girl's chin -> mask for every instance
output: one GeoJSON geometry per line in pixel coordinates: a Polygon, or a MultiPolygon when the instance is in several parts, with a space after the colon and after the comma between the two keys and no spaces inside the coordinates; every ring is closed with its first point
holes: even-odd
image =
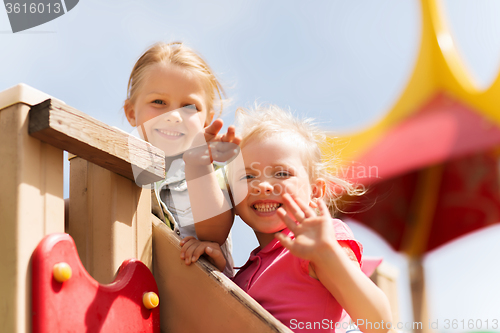
{"type": "Polygon", "coordinates": [[[165,149],[161,149],[164,151],[165,155],[165,157],[171,157],[179,155],[183,153],[185,151],[181,150],[177,150],[173,151],[171,149],[169,150],[165,149]]]}
{"type": "Polygon", "coordinates": [[[256,228],[253,229],[256,231],[265,234],[274,234],[286,228],[286,226],[282,221],[271,224],[273,225],[267,224],[269,225],[261,225],[260,227],[256,228]]]}
{"type": "Polygon", "coordinates": [[[280,218],[277,215],[276,210],[268,212],[259,211],[255,210],[252,211],[259,217],[263,218],[267,218],[276,216],[276,218],[280,218]]]}
{"type": "Polygon", "coordinates": [[[175,143],[167,143],[163,142],[160,144],[155,144],[154,142],[150,142],[152,145],[160,149],[164,152],[166,157],[174,156],[178,155],[182,153],[186,150],[183,146],[175,143]]]}

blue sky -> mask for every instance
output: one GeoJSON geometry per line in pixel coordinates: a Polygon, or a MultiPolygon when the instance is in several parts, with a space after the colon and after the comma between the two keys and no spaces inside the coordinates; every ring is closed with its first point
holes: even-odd
{"type": "MultiPolygon", "coordinates": [[[[121,108],[126,95],[127,80],[133,65],[140,54],[151,44],[158,41],[183,41],[201,53],[221,79],[232,102],[224,111],[222,118],[228,125],[232,123],[235,109],[240,106],[250,106],[254,101],[271,102],[318,119],[324,128],[334,133],[346,133],[366,127],[382,117],[404,88],[416,59],[420,35],[420,6],[417,0],[387,0],[371,1],[347,0],[307,2],[301,1],[168,1],[111,1],[83,0],[71,11],[55,20],[21,33],[12,34],[6,13],[0,9],[0,91],[23,82],[64,101],[68,104],[108,124],[131,131],[121,108]]],[[[500,272],[498,265],[500,228],[494,227],[448,245],[429,254],[425,262],[430,314],[432,319],[494,319],[500,307],[500,289],[495,281],[500,272]]],[[[448,0],[443,2],[456,44],[479,87],[487,87],[497,75],[500,62],[500,2],[492,0],[475,1],[448,0]]],[[[387,262],[400,269],[400,319],[407,322],[412,320],[405,257],[393,252],[376,236],[362,227],[354,225],[355,235],[365,243],[365,255],[384,255],[387,262]]],[[[257,243],[241,221],[235,221],[235,260],[241,266],[257,243]]]]}

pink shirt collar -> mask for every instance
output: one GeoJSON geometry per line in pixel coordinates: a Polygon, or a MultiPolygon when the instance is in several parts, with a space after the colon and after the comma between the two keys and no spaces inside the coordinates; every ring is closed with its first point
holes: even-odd
{"type": "MultiPolygon", "coordinates": [[[[250,258],[257,255],[266,254],[272,252],[276,249],[278,248],[282,248],[282,246],[278,239],[274,238],[272,241],[263,248],[258,247],[251,252],[250,258]]],[[[281,231],[280,232],[293,238],[294,238],[294,236],[292,232],[287,228],[286,228],[281,231]]]]}

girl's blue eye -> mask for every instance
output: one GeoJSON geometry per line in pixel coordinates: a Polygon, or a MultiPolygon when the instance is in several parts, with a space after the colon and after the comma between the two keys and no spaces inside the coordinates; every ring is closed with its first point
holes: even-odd
{"type": "Polygon", "coordinates": [[[199,111],[195,104],[188,104],[190,105],[185,105],[184,108],[189,109],[195,111],[199,111]]]}
{"type": "Polygon", "coordinates": [[[160,104],[161,105],[166,104],[161,100],[158,99],[153,101],[154,104],[160,104]]]}
{"type": "Polygon", "coordinates": [[[244,176],[240,178],[240,180],[244,180],[247,179],[245,180],[256,178],[252,175],[247,174],[247,175],[244,176]]]}
{"type": "Polygon", "coordinates": [[[278,177],[281,178],[290,177],[290,172],[286,171],[280,171],[275,174],[277,178],[278,177]]]}

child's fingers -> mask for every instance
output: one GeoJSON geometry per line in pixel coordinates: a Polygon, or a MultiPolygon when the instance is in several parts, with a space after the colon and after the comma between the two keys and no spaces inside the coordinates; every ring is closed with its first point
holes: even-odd
{"type": "Polygon", "coordinates": [[[319,199],[318,202],[317,202],[320,214],[320,216],[330,216],[330,213],[326,204],[323,200],[319,199]]]}
{"type": "Polygon", "coordinates": [[[200,242],[198,243],[196,248],[193,252],[193,257],[192,255],[191,261],[194,262],[198,260],[202,255],[206,253],[207,254],[212,258],[216,258],[220,255],[222,255],[222,251],[213,249],[216,248],[216,245],[211,245],[210,243],[206,242],[200,242]],[[207,252],[207,249],[211,249],[211,251],[207,252]]]}
{"type": "Polygon", "coordinates": [[[195,240],[196,240],[196,238],[192,236],[189,236],[182,239],[179,244],[181,247],[180,257],[181,259],[185,259],[185,253],[189,247],[189,245],[186,246],[190,241],[195,240]]]}
{"type": "Polygon", "coordinates": [[[214,259],[217,258],[222,255],[222,252],[214,246],[207,245],[204,250],[205,250],[204,252],[212,258],[214,259]]]}
{"type": "Polygon", "coordinates": [[[236,137],[236,132],[234,126],[232,125],[231,124],[228,128],[227,133],[216,138],[217,141],[228,142],[235,143],[233,144],[239,145],[241,142],[241,137],[237,136],[236,137]]]}
{"type": "Polygon", "coordinates": [[[206,245],[208,246],[204,247],[204,253],[205,253],[211,258],[215,260],[217,260],[221,257],[223,257],[222,252],[222,251],[215,246],[206,245]]]}
{"type": "Polygon", "coordinates": [[[283,247],[284,247],[289,250],[290,250],[293,245],[293,241],[291,238],[284,234],[280,232],[276,233],[275,234],[275,238],[277,238],[283,247]]]}
{"type": "Polygon", "coordinates": [[[207,246],[205,249],[205,253],[209,256],[211,260],[210,261],[221,271],[223,271],[226,265],[226,260],[223,255],[221,250],[217,247],[207,246]]]}
{"type": "Polygon", "coordinates": [[[184,258],[184,260],[185,264],[189,266],[193,261],[192,260],[192,253],[195,251],[192,249],[196,248],[192,246],[186,251],[184,258]]]}
{"type": "Polygon", "coordinates": [[[229,126],[226,134],[224,136],[223,134],[222,141],[225,142],[232,142],[234,140],[235,134],[235,129],[233,125],[229,126]]]}
{"type": "Polygon", "coordinates": [[[297,222],[291,218],[283,207],[279,207],[281,208],[278,208],[277,213],[278,215],[288,228],[291,231],[295,233],[295,231],[297,227],[297,222]]]}
{"type": "Polygon", "coordinates": [[[240,150],[239,146],[233,143],[229,142],[217,142],[215,143],[211,143],[210,145],[212,157],[215,161],[222,162],[226,162],[231,160],[239,154],[240,150]]]}
{"type": "Polygon", "coordinates": [[[239,145],[240,145],[240,144],[242,140],[242,138],[238,136],[235,136],[233,140],[232,141],[234,144],[239,145]]]}
{"type": "Polygon", "coordinates": [[[199,258],[201,256],[205,253],[206,253],[206,248],[210,246],[210,244],[206,242],[200,242],[198,243],[196,248],[193,252],[191,260],[192,262],[196,262],[199,258]]]}
{"type": "Polygon", "coordinates": [[[218,142],[210,142],[209,145],[210,149],[219,152],[227,152],[231,151],[231,152],[238,148],[239,151],[239,146],[236,144],[232,142],[216,141],[218,142]]]}
{"type": "Polygon", "coordinates": [[[205,128],[205,138],[206,142],[213,140],[213,138],[217,136],[223,125],[223,121],[220,119],[215,119],[212,124],[205,128]]]}
{"type": "Polygon", "coordinates": [[[315,217],[316,215],[315,211],[307,204],[305,202],[298,198],[292,197],[292,198],[302,211],[304,213],[306,218],[315,217]]]}
{"type": "Polygon", "coordinates": [[[181,247],[191,239],[196,239],[196,238],[192,236],[188,236],[184,238],[180,241],[179,245],[181,246],[181,247]]]}
{"type": "Polygon", "coordinates": [[[229,162],[235,158],[238,155],[239,151],[238,149],[233,149],[235,150],[223,152],[219,152],[213,153],[213,151],[212,150],[212,155],[213,161],[222,162],[229,162]]]}
{"type": "Polygon", "coordinates": [[[304,219],[308,217],[301,207],[297,204],[295,199],[290,196],[290,194],[286,193],[282,196],[285,206],[287,212],[295,218],[297,222],[301,223],[304,219]]]}
{"type": "Polygon", "coordinates": [[[182,247],[185,248],[184,254],[184,258],[181,257],[182,260],[183,258],[186,264],[186,265],[190,265],[192,263],[192,259],[194,251],[196,250],[200,243],[201,242],[195,239],[191,239],[182,247]]]}
{"type": "Polygon", "coordinates": [[[188,251],[186,251],[186,265],[190,265],[192,263],[196,262],[203,254],[207,254],[210,260],[216,267],[222,271],[226,265],[226,261],[219,247],[215,244],[211,245],[211,243],[198,241],[195,243],[193,243],[188,251]]]}

